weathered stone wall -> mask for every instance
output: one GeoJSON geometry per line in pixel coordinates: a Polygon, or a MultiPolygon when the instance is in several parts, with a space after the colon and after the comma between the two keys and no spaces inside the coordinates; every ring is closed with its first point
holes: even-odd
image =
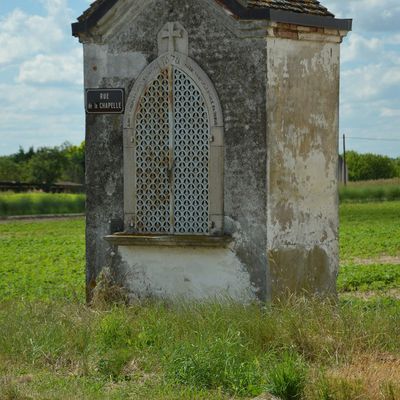
{"type": "Polygon", "coordinates": [[[272,291],[272,298],[279,296],[285,291],[296,292],[307,291],[311,293],[335,293],[338,264],[338,194],[337,189],[339,70],[339,43],[323,43],[320,35],[316,35],[316,41],[303,41],[271,37],[267,39],[268,59],[268,83],[267,87],[268,127],[267,139],[268,157],[267,221],[268,231],[268,253],[272,291]]]}
{"type": "MultiPolygon", "coordinates": [[[[110,32],[83,38],[85,57],[85,87],[124,87],[128,94],[142,69],[157,57],[157,33],[168,21],[179,21],[189,33],[189,56],[197,62],[210,78],[216,87],[223,110],[225,126],[225,171],[224,182],[225,232],[234,236],[235,240],[232,250],[249,276],[259,298],[263,300],[267,298],[267,273],[266,168],[266,87],[267,66],[265,38],[239,38],[227,26],[225,19],[232,17],[221,11],[217,2],[190,0],[156,0],[151,2],[146,1],[147,7],[131,7],[129,0],[118,3],[123,15],[116,14],[115,24],[110,23],[110,32]]],[[[123,219],[123,147],[122,116],[100,116],[88,116],[86,141],[87,155],[87,250],[88,288],[92,287],[100,270],[111,262],[112,250],[102,238],[109,232],[109,219],[123,219]]],[[[114,267],[118,268],[118,263],[113,262],[114,267]]]]}

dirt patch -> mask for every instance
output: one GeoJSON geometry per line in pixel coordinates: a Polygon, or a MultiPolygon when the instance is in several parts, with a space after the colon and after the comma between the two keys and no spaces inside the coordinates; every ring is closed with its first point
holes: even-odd
{"type": "Polygon", "coordinates": [[[341,297],[351,298],[355,298],[364,300],[368,300],[379,297],[389,297],[398,300],[400,300],[400,289],[394,288],[396,289],[387,289],[383,291],[382,290],[378,291],[371,291],[361,292],[357,291],[353,292],[347,292],[342,294],[341,297]]]}
{"type": "MultiPolygon", "coordinates": [[[[390,354],[365,354],[353,359],[351,363],[329,371],[327,375],[331,378],[353,382],[357,382],[362,385],[364,392],[368,399],[378,399],[382,398],[382,392],[390,385],[397,395],[400,391],[400,358],[390,354]]],[[[396,400],[400,397],[395,397],[396,400]]]]}
{"type": "Polygon", "coordinates": [[[53,215],[47,215],[25,216],[16,216],[4,217],[0,217],[0,224],[15,222],[32,222],[47,221],[65,219],[79,219],[85,217],[85,214],[62,214],[58,215],[57,214],[53,215]]]}
{"type": "Polygon", "coordinates": [[[359,265],[363,265],[384,264],[390,264],[394,265],[398,264],[400,267],[400,256],[380,256],[380,257],[364,259],[365,258],[355,258],[351,259],[351,262],[359,265]]]}

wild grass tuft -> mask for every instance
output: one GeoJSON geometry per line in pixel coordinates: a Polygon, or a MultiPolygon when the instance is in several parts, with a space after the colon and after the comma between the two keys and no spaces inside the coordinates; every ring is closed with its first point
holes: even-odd
{"type": "Polygon", "coordinates": [[[220,388],[227,393],[241,396],[246,395],[257,395],[262,391],[263,373],[259,358],[249,350],[246,342],[248,338],[244,337],[240,331],[236,332],[228,328],[227,331],[213,338],[196,331],[190,341],[186,340],[182,343],[177,345],[170,357],[167,358],[166,365],[167,376],[175,383],[206,389],[216,389],[220,388]]]}
{"type": "Polygon", "coordinates": [[[269,370],[268,377],[267,391],[283,400],[298,400],[302,399],[307,380],[307,366],[305,362],[298,353],[290,352],[286,351],[274,364],[269,370]]]}

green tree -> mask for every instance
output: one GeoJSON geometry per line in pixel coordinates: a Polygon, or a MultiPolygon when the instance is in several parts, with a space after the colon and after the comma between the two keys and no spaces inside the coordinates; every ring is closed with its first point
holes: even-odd
{"type": "Polygon", "coordinates": [[[353,151],[347,152],[346,160],[349,172],[349,179],[352,181],[366,180],[389,179],[396,176],[396,169],[394,160],[386,156],[378,155],[370,153],[362,154],[353,151]]]}
{"type": "Polygon", "coordinates": [[[0,181],[22,181],[23,171],[23,165],[15,162],[12,157],[8,156],[3,156],[5,157],[0,157],[0,181]]]}
{"type": "Polygon", "coordinates": [[[29,180],[34,183],[49,185],[53,184],[61,177],[66,161],[65,154],[58,147],[50,148],[43,147],[38,149],[32,158],[28,161],[28,172],[29,180]]]}
{"type": "Polygon", "coordinates": [[[11,156],[10,156],[13,161],[18,164],[22,164],[29,161],[35,154],[34,148],[32,147],[30,147],[28,151],[25,152],[25,151],[22,146],[19,146],[19,151],[11,156]]]}
{"type": "Polygon", "coordinates": [[[64,143],[64,150],[63,150],[66,160],[66,164],[62,176],[62,180],[78,183],[84,184],[85,180],[85,142],[82,142],[80,146],[74,146],[69,144],[65,145],[64,143]]]}
{"type": "Polygon", "coordinates": [[[399,177],[400,179],[400,157],[396,158],[394,162],[395,162],[396,177],[399,177]]]}

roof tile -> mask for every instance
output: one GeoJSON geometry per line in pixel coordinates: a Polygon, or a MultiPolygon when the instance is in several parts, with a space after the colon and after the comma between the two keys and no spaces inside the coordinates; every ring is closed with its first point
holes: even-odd
{"type": "MultiPolygon", "coordinates": [[[[324,16],[333,16],[326,7],[322,6],[318,0],[247,0],[247,8],[270,8],[280,10],[296,12],[300,13],[324,16]]],[[[93,13],[103,5],[103,3],[107,3],[109,0],[95,0],[90,6],[78,19],[79,22],[83,22],[90,18],[93,13]]]]}
{"type": "Polygon", "coordinates": [[[301,13],[324,16],[333,16],[333,14],[329,12],[327,8],[321,5],[319,1],[315,0],[248,0],[248,8],[270,8],[301,13]]]}
{"type": "Polygon", "coordinates": [[[95,0],[86,11],[84,11],[82,15],[78,17],[78,21],[81,22],[83,22],[89,18],[102,4],[108,1],[109,0],[95,0]]]}

